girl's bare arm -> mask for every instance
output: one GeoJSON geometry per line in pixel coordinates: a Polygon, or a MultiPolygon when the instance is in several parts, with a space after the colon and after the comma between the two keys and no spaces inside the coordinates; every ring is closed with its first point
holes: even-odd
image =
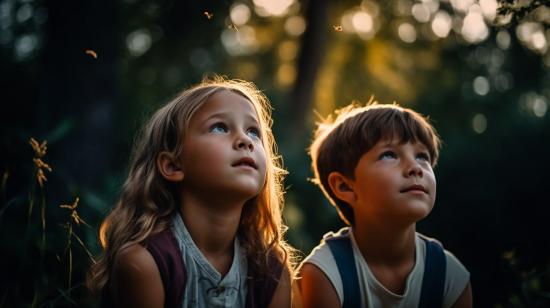
{"type": "Polygon", "coordinates": [[[291,305],[291,284],[290,273],[286,267],[283,271],[279,280],[279,283],[271,301],[268,308],[289,308],[291,305]]]}
{"type": "Polygon", "coordinates": [[[112,298],[115,302],[117,307],[132,307],[139,308],[143,307],[160,308],[164,307],[164,291],[162,282],[158,268],[155,261],[150,253],[142,246],[138,244],[134,244],[121,251],[117,256],[112,271],[110,283],[110,293],[112,298]]]}
{"type": "Polygon", "coordinates": [[[335,289],[328,277],[316,266],[309,263],[305,263],[301,270],[302,281],[301,282],[302,300],[303,308],[311,308],[315,307],[326,308],[341,308],[341,302],[335,289]]]}

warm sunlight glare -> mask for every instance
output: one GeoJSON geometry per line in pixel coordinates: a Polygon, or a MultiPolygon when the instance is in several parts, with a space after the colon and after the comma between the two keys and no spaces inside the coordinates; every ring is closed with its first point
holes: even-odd
{"type": "Polygon", "coordinates": [[[432,29],[433,31],[438,37],[443,38],[447,37],[452,27],[452,20],[450,16],[447,12],[443,11],[438,11],[435,16],[433,21],[432,22],[432,29]]]}
{"type": "Polygon", "coordinates": [[[451,0],[451,4],[452,4],[454,10],[456,10],[460,12],[467,12],[469,7],[474,3],[474,0],[451,0]]]}
{"type": "Polygon", "coordinates": [[[280,16],[286,14],[288,9],[294,2],[294,0],[275,0],[277,1],[269,0],[253,0],[256,7],[256,11],[260,16],[264,16],[264,14],[268,16],[272,15],[276,16],[280,16]]]}
{"type": "Polygon", "coordinates": [[[496,0],[479,0],[479,4],[481,7],[483,15],[486,19],[488,22],[492,23],[496,15],[496,11],[498,7],[498,4],[496,0]]]}
{"type": "Polygon", "coordinates": [[[483,17],[480,11],[476,7],[476,5],[472,5],[469,12],[464,19],[461,33],[466,40],[471,43],[477,43],[482,41],[486,39],[489,34],[489,30],[484,22],[483,17]]]}
{"type": "Polygon", "coordinates": [[[352,22],[353,26],[358,33],[368,33],[372,31],[373,29],[373,21],[370,15],[365,12],[363,12],[359,11],[354,14],[352,18],[352,22]]]}

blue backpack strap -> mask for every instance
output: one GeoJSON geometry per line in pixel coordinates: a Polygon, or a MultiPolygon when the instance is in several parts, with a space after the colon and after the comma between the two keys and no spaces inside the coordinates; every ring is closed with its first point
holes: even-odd
{"type": "Polygon", "coordinates": [[[418,308],[442,308],[445,287],[446,269],[446,258],[442,247],[437,243],[423,236],[419,236],[426,242],[426,252],[425,267],[423,276],[420,300],[418,308]]]}
{"type": "MultiPolygon", "coordinates": [[[[343,285],[343,289],[344,295],[342,308],[351,308],[360,307],[361,303],[361,295],[360,293],[358,275],[353,250],[351,241],[349,237],[334,237],[329,235],[325,240],[331,250],[337,265],[343,285]]],[[[341,233],[346,234],[350,230],[346,230],[341,233]]]]}

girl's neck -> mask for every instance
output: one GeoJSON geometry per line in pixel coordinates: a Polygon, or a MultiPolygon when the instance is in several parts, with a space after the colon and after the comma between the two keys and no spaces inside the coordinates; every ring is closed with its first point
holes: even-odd
{"type": "Polygon", "coordinates": [[[358,247],[362,255],[369,265],[378,265],[391,267],[395,266],[399,266],[414,260],[415,248],[415,224],[403,226],[398,226],[384,223],[380,221],[376,222],[371,221],[367,222],[359,222],[353,227],[353,234],[358,247]]]}
{"type": "Polygon", "coordinates": [[[182,195],[182,203],[180,207],[180,212],[184,223],[193,241],[204,256],[208,259],[211,257],[216,258],[224,256],[230,253],[232,257],[234,241],[240,221],[243,203],[225,204],[212,204],[212,202],[206,202],[188,194],[182,195]]]}

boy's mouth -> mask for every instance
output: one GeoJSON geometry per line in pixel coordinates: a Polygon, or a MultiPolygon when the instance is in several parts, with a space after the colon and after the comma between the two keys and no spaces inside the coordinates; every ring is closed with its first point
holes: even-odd
{"type": "Polygon", "coordinates": [[[428,194],[426,189],[423,185],[419,184],[414,184],[401,191],[401,193],[410,192],[416,192],[420,193],[420,192],[428,194]]]}

